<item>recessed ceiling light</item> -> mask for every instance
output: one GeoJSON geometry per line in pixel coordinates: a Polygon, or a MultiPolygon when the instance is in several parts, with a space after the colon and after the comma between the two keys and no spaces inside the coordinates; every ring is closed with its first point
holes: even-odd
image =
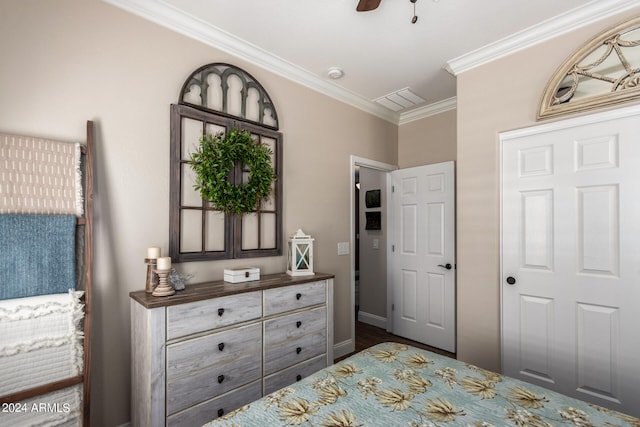
{"type": "Polygon", "coordinates": [[[343,70],[338,67],[330,67],[327,72],[327,76],[332,79],[339,79],[344,76],[344,74],[343,70]]]}

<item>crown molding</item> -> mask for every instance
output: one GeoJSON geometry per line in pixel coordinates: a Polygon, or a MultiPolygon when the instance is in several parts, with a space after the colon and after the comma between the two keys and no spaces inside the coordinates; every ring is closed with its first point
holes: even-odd
{"type": "Polygon", "coordinates": [[[432,116],[448,111],[456,109],[457,105],[457,97],[453,97],[404,112],[401,112],[398,124],[401,125],[432,116]]]}
{"type": "Polygon", "coordinates": [[[237,57],[316,91],[395,124],[399,123],[399,114],[359,95],[338,86],[312,73],[236,36],[182,11],[162,1],[134,0],[101,0],[107,3],[136,15],[193,39],[237,57]]]}
{"type": "MultiPolygon", "coordinates": [[[[404,124],[456,108],[456,98],[451,98],[402,113],[395,112],[320,77],[312,73],[236,36],[182,11],[162,1],[134,0],[101,0],[107,3],[244,60],[297,83],[397,125],[404,124]]],[[[587,25],[638,6],[637,0],[594,0],[589,3],[466,54],[448,61],[444,68],[454,76],[466,71],[587,25]]]]}
{"type": "Polygon", "coordinates": [[[594,0],[587,4],[564,13],[478,49],[448,61],[445,66],[446,70],[455,76],[474,68],[540,43],[633,8],[638,6],[638,0],[594,0]]]}

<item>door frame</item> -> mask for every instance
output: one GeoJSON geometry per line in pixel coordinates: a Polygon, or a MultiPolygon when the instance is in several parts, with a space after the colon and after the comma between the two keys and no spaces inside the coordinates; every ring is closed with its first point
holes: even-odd
{"type": "Polygon", "coordinates": [[[504,319],[503,310],[503,292],[504,288],[503,279],[505,275],[503,259],[503,186],[504,178],[503,174],[504,162],[504,145],[515,139],[542,133],[556,131],[571,127],[582,126],[595,123],[628,117],[640,114],[640,105],[634,105],[632,106],[570,118],[553,122],[535,125],[515,130],[501,132],[498,134],[499,146],[499,225],[500,229],[499,238],[499,247],[500,251],[499,258],[499,280],[500,298],[499,302],[500,306],[500,343],[501,371],[504,372],[505,355],[504,353],[505,347],[504,343],[503,324],[504,319]]]}
{"type": "MultiPolygon", "coordinates": [[[[377,161],[359,156],[350,155],[350,184],[349,188],[350,200],[350,237],[349,235],[350,248],[350,343],[339,343],[340,347],[345,346],[335,352],[345,354],[352,353],[355,349],[355,245],[355,181],[355,173],[357,167],[364,167],[375,170],[386,172],[390,172],[398,169],[398,166],[377,161]]],[[[387,330],[389,330],[389,316],[390,310],[389,287],[387,284],[387,330]]],[[[386,180],[386,194],[389,194],[391,184],[388,174],[386,180]]]]}

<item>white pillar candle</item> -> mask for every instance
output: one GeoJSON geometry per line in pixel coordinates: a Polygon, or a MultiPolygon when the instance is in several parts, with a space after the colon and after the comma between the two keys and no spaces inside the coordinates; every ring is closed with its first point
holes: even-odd
{"type": "Polygon", "coordinates": [[[161,253],[161,249],[158,247],[151,247],[147,249],[147,258],[150,259],[156,259],[160,257],[161,253]]]}
{"type": "Polygon", "coordinates": [[[157,259],[157,267],[156,265],[157,270],[167,270],[171,269],[171,258],[169,257],[160,257],[158,258],[157,259]]]}

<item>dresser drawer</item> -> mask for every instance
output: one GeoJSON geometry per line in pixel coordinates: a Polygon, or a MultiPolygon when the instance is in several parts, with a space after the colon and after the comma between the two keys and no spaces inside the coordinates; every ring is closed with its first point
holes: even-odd
{"type": "Polygon", "coordinates": [[[315,282],[269,289],[264,291],[264,317],[314,305],[326,303],[326,281],[315,282]]]}
{"type": "Polygon", "coordinates": [[[327,332],[326,307],[320,307],[306,311],[300,312],[264,321],[264,374],[267,375],[288,367],[326,352],[327,341],[326,336],[327,332]]]}
{"type": "Polygon", "coordinates": [[[260,380],[252,383],[214,399],[209,400],[176,414],[169,416],[167,420],[167,426],[171,427],[200,426],[212,420],[239,408],[246,404],[258,399],[262,396],[262,385],[260,380]]]}
{"type": "Polygon", "coordinates": [[[167,307],[167,336],[168,340],[200,332],[227,326],[242,322],[260,318],[262,314],[261,309],[262,297],[261,292],[257,291],[178,305],[167,307]]]}
{"type": "Polygon", "coordinates": [[[264,394],[266,395],[292,384],[326,367],[326,355],[324,354],[286,369],[264,378],[264,394]]]}
{"type": "Polygon", "coordinates": [[[176,343],[167,346],[167,414],[173,414],[192,405],[209,399],[260,378],[262,374],[262,329],[260,323],[249,325],[176,343]]]}

